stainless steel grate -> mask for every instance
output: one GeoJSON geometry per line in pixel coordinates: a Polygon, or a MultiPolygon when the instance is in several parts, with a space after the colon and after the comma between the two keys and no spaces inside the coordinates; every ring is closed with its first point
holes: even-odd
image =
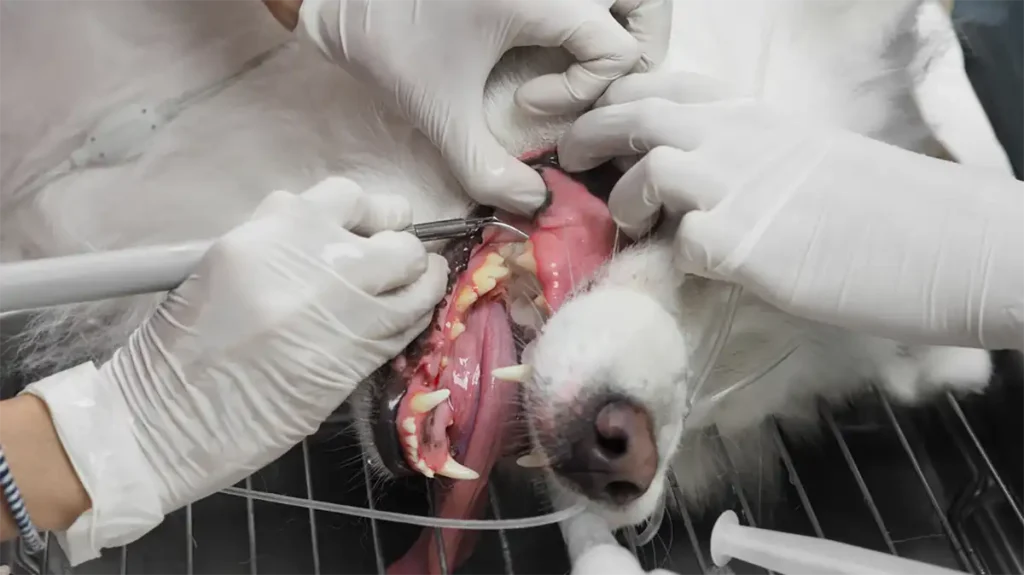
{"type": "MultiPolygon", "coordinates": [[[[756,494],[741,490],[736,470],[730,465],[725,479],[733,486],[730,503],[746,524],[840,540],[910,558],[976,573],[1022,572],[1021,544],[1024,528],[1019,487],[1005,480],[959,400],[949,395],[936,408],[908,410],[896,408],[879,394],[839,414],[823,408],[824,442],[798,447],[776,426],[772,432],[788,479],[781,500],[767,508],[756,494]]],[[[106,552],[101,558],[73,570],[77,573],[380,573],[404,552],[419,533],[419,528],[339,515],[335,504],[367,505],[383,509],[425,512],[432,507],[425,484],[388,489],[372,484],[354,439],[338,430],[344,423],[336,420],[272,465],[235,486],[172,515],[153,532],[131,546],[106,552]]],[[[538,529],[483,532],[474,554],[458,572],[473,573],[565,573],[571,568],[557,526],[538,529]]],[[[721,508],[698,518],[685,511],[665,521],[656,540],[638,548],[633,530],[619,534],[647,569],[662,567],[682,573],[705,573],[713,568],[707,552],[711,524],[721,508]]],[[[524,496],[530,489],[500,473],[491,483],[489,514],[493,517],[527,516],[542,511],[540,502],[524,496]]],[[[15,573],[71,573],[58,547],[52,541],[40,562],[18,552],[15,573]]],[[[732,564],[734,572],[764,573],[750,565],[732,564]]],[[[442,566],[446,572],[452,560],[439,545],[442,566]]],[[[1017,457],[1021,457],[1020,437],[1005,439],[1015,442],[1017,457]]],[[[728,460],[720,438],[718,450],[728,460]]]]}

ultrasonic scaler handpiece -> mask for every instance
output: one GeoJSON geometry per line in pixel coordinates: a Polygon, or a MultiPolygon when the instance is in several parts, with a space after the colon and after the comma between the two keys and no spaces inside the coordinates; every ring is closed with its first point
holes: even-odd
{"type": "MultiPolygon", "coordinates": [[[[152,246],[10,263],[0,265],[0,313],[19,311],[147,293],[167,291],[175,288],[188,278],[212,244],[212,239],[173,245],[152,246]]],[[[467,237],[491,225],[517,234],[525,239],[528,235],[495,217],[461,218],[415,224],[404,229],[424,242],[467,237]]]]}
{"type": "Polygon", "coordinates": [[[424,242],[462,238],[481,231],[484,227],[493,226],[515,233],[527,240],[529,236],[520,230],[500,220],[496,217],[466,218],[458,218],[413,224],[402,230],[411,233],[424,242]]]}

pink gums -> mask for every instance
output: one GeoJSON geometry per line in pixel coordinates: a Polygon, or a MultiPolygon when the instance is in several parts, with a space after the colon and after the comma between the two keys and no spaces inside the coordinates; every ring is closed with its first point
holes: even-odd
{"type": "MultiPolygon", "coordinates": [[[[400,357],[394,365],[407,381],[407,390],[398,408],[398,434],[404,445],[414,435],[418,460],[412,460],[404,448],[408,465],[438,471],[450,455],[480,475],[477,480],[442,480],[436,483],[439,499],[438,516],[448,518],[475,518],[481,516],[486,502],[486,480],[502,449],[504,424],[514,416],[518,383],[497,380],[490,375],[494,369],[516,364],[514,341],[504,301],[503,279],[466,311],[458,311],[456,302],[465,289],[475,290],[472,276],[503,243],[521,241],[508,232],[488,231],[445,301],[421,359],[413,366],[400,357]],[[427,414],[416,414],[409,404],[415,395],[440,389],[449,389],[449,399],[427,414]],[[412,418],[412,433],[402,425],[412,418]],[[457,442],[453,451],[450,437],[457,442]]],[[[591,195],[585,187],[557,169],[541,168],[541,175],[552,194],[552,203],[533,223],[502,212],[498,217],[529,233],[537,265],[537,275],[551,312],[557,310],[578,284],[587,280],[611,255],[615,246],[615,226],[605,203],[591,195]]],[[[440,563],[432,529],[427,528],[409,551],[387,569],[390,575],[440,573],[440,563]]],[[[441,537],[450,570],[456,568],[469,556],[478,535],[472,531],[444,529],[441,537]]]]}

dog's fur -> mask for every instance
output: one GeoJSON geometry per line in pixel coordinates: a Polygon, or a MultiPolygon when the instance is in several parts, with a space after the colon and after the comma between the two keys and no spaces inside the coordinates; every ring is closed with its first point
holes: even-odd
{"type": "MultiPolygon", "coordinates": [[[[204,53],[174,63],[202,68],[193,75],[165,70],[161,86],[143,75],[123,77],[128,86],[98,87],[74,107],[54,96],[38,100],[47,64],[66,71],[73,59],[42,53],[54,62],[32,61],[36,56],[23,50],[18,55],[37,68],[33,75],[13,73],[12,46],[34,10],[52,14],[64,3],[3,3],[4,164],[0,245],[5,261],[213,237],[242,222],[266,194],[278,188],[298,192],[330,175],[346,175],[372,193],[399,193],[410,200],[417,222],[463,215],[471,205],[430,143],[348,76],[305,47],[285,46],[222,90],[195,103],[155,130],[135,158],[105,158],[106,165],[80,168],[34,192],[20,186],[31,174],[59,164],[104,114],[147,97],[154,102],[223,77],[245,60],[286,39],[258,3],[168,1],[116,5],[118,10],[152,10],[163,25],[184,34],[198,26],[222,26],[227,42],[204,44],[204,53]],[[52,112],[80,110],[84,118],[32,116],[30,104],[52,112]]],[[[765,366],[791,337],[800,343],[796,351],[763,379],[729,399],[704,427],[681,432],[682,403],[696,370],[695,349],[719,323],[725,286],[693,278],[679,279],[672,271],[667,245],[653,241],[621,254],[603,270],[592,288],[569,302],[548,324],[533,350],[536,376],[527,405],[564,405],[589,392],[588,386],[606,385],[646,406],[656,419],[661,480],[672,466],[689,505],[711,502],[722,490],[723,464],[708,446],[706,431],[715,425],[742,477],[770,475],[763,465],[776,458],[766,426],[772,415],[799,436],[816,428],[818,398],[840,403],[873,381],[900,401],[918,401],[944,386],[976,391],[986,385],[990,370],[989,356],[982,351],[914,347],[809,323],[780,313],[745,295],[741,298],[732,334],[705,389],[708,393],[765,366]]],[[[920,0],[677,0],[666,70],[687,69],[722,78],[779,108],[924,153],[941,151],[916,101],[916,82],[925,75],[921,54],[944,49],[916,29],[920,0]]],[[[87,358],[104,359],[143,319],[160,298],[159,294],[52,309],[37,316],[28,328],[21,366],[35,373],[66,367],[87,358]]],[[[510,53],[494,72],[487,88],[487,117],[494,135],[514,154],[551,146],[573,118],[531,119],[513,107],[513,91],[526,78],[565,67],[564,53],[537,49],[510,53]]],[[[661,501],[664,481],[657,481],[641,499],[623,509],[600,509],[615,525],[642,521],[661,501]]],[[[112,11],[102,0],[76,3],[81,10],[112,11]]],[[[77,94],[73,81],[64,78],[61,94],[77,94]]],[[[162,63],[160,49],[151,47],[144,55],[162,63]]]]}

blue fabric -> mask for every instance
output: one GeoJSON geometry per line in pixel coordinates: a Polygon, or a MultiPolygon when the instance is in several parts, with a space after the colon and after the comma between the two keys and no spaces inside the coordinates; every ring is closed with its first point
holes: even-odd
{"type": "Polygon", "coordinates": [[[956,0],[953,7],[952,19],[964,51],[966,72],[1002,146],[1006,151],[1017,179],[1022,179],[1022,165],[1024,161],[1024,0],[956,0]]]}
{"type": "Polygon", "coordinates": [[[36,528],[32,522],[26,509],[20,491],[15,482],[1,447],[0,450],[0,487],[9,510],[19,530],[22,541],[29,553],[35,554],[43,551],[45,545],[36,528]]]}

